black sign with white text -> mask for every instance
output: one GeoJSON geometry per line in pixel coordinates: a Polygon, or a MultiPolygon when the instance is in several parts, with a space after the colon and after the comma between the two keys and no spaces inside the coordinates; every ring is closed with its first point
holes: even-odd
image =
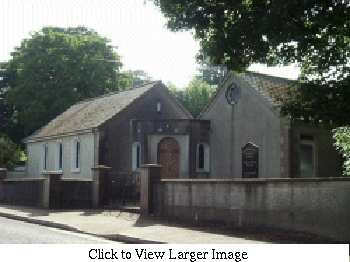
{"type": "Polygon", "coordinates": [[[258,170],[259,168],[259,152],[258,147],[251,143],[247,143],[242,149],[242,178],[259,178],[258,170]]]}

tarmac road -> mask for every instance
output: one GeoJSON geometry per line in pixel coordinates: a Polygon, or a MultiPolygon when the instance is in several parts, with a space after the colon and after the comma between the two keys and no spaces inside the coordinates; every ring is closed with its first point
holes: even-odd
{"type": "Polygon", "coordinates": [[[121,244],[121,242],[112,241],[92,236],[86,234],[76,233],[54,228],[42,226],[30,223],[0,217],[0,243],[3,244],[121,244]]]}

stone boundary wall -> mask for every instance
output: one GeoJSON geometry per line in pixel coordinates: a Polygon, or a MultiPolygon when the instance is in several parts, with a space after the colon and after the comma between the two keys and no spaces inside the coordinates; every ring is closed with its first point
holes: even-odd
{"type": "MultiPolygon", "coordinates": [[[[23,178],[19,179],[5,179],[0,182],[0,203],[18,205],[37,207],[44,207],[43,201],[44,197],[44,178],[23,178]]],[[[86,208],[92,206],[92,185],[93,181],[90,179],[61,179],[60,184],[59,193],[60,199],[58,203],[58,207],[67,208],[86,208]]]]}
{"type": "Polygon", "coordinates": [[[0,203],[4,203],[8,204],[38,207],[43,207],[43,197],[44,179],[27,179],[23,178],[21,179],[6,179],[0,182],[0,203]]]}
{"type": "Polygon", "coordinates": [[[314,178],[312,179],[176,179],[162,179],[155,183],[154,190],[154,214],[162,216],[172,216],[187,219],[196,220],[223,221],[232,226],[245,227],[271,228],[307,232],[326,236],[339,241],[350,241],[350,178],[314,178]]]}

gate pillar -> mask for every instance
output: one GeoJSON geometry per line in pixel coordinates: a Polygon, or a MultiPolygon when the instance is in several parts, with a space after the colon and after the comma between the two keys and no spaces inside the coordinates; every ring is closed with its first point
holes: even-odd
{"type": "Polygon", "coordinates": [[[2,183],[4,179],[5,180],[7,177],[7,169],[5,168],[0,168],[0,202],[2,202],[5,195],[4,196],[4,191],[2,183]]]}
{"type": "Polygon", "coordinates": [[[43,173],[44,177],[43,198],[43,207],[47,209],[60,208],[61,206],[61,199],[60,197],[61,189],[60,185],[61,181],[62,171],[48,171],[43,173]]]}
{"type": "Polygon", "coordinates": [[[153,209],[154,187],[155,181],[160,180],[161,176],[161,170],[162,166],[157,164],[145,164],[147,165],[142,165],[140,166],[141,170],[141,179],[140,200],[140,206],[141,212],[149,214],[153,214],[153,209]]]}
{"type": "Polygon", "coordinates": [[[109,171],[112,168],[103,165],[99,165],[101,166],[92,167],[93,173],[92,197],[92,206],[96,208],[108,204],[108,197],[106,196],[108,183],[107,182],[109,171]]]}

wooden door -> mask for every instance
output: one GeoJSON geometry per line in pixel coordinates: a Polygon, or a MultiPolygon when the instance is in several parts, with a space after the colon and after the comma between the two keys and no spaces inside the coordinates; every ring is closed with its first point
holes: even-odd
{"type": "Polygon", "coordinates": [[[161,178],[179,178],[179,145],[176,139],[172,138],[168,137],[170,138],[165,138],[160,141],[158,145],[158,164],[162,165],[161,174],[161,178]]]}

